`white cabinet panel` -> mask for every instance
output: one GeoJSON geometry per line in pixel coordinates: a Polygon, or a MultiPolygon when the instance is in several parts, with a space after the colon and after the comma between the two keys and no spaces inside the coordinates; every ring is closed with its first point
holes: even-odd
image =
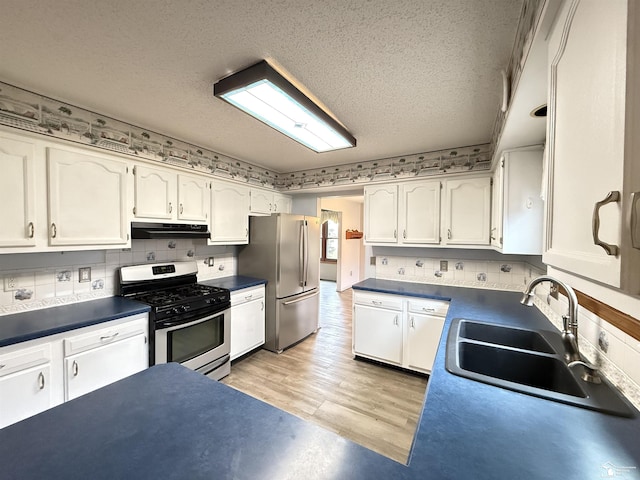
{"type": "Polygon", "coordinates": [[[284,195],[277,193],[273,193],[273,209],[272,213],[291,213],[292,204],[292,200],[290,196],[284,195]]]}
{"type": "Polygon", "coordinates": [[[189,175],[178,174],[178,219],[181,220],[201,222],[206,221],[208,217],[210,188],[209,183],[204,177],[200,177],[189,175]]]}
{"type": "Polygon", "coordinates": [[[398,205],[398,185],[381,185],[379,186],[367,186],[364,190],[364,223],[365,241],[368,243],[374,243],[393,244],[397,243],[398,205]]]}
{"type": "Polygon", "coordinates": [[[212,184],[211,199],[211,214],[210,227],[211,237],[209,244],[248,244],[249,210],[249,187],[219,180],[214,180],[212,184]]]}
{"type": "Polygon", "coordinates": [[[411,369],[419,370],[427,373],[431,372],[433,363],[439,343],[444,323],[444,316],[440,317],[408,312],[407,333],[406,366],[411,369]]]}
{"type": "Polygon", "coordinates": [[[400,221],[399,229],[401,233],[399,240],[401,244],[440,244],[440,201],[441,183],[437,181],[424,182],[401,184],[400,189],[400,221]]]}
{"type": "Polygon", "coordinates": [[[0,205],[4,205],[0,210],[0,247],[34,246],[36,242],[35,237],[35,144],[27,139],[23,141],[9,135],[0,135],[0,163],[2,170],[0,177],[0,205]]]}
{"type": "Polygon", "coordinates": [[[135,186],[135,201],[134,214],[137,218],[164,219],[171,219],[174,215],[174,209],[177,209],[176,201],[177,183],[177,178],[176,173],[168,170],[153,168],[142,165],[136,165],[134,168],[135,186]]]}
{"type": "Polygon", "coordinates": [[[398,365],[402,365],[403,346],[402,311],[396,311],[370,307],[356,304],[354,308],[353,348],[355,354],[360,354],[398,365]]]}
{"type": "Polygon", "coordinates": [[[52,397],[51,368],[50,362],[45,364],[21,370],[9,375],[0,377],[0,428],[4,427],[53,407],[52,397]]]}
{"type": "Polygon", "coordinates": [[[273,208],[273,193],[264,190],[252,188],[250,190],[250,213],[254,214],[263,215],[271,215],[273,208]]]}
{"type": "Polygon", "coordinates": [[[265,313],[264,286],[261,286],[252,288],[242,289],[231,294],[231,351],[230,355],[233,360],[258,347],[265,343],[265,313]]]}
{"type": "Polygon", "coordinates": [[[445,241],[447,245],[488,245],[490,240],[491,206],[491,179],[487,177],[453,180],[447,180],[446,185],[446,191],[444,209],[445,241]]]}
{"type": "Polygon", "coordinates": [[[146,335],[140,334],[135,336],[64,358],[65,372],[65,399],[70,400],[77,397],[143,370],[148,367],[148,357],[146,335]]]}
{"type": "Polygon", "coordinates": [[[50,240],[50,245],[127,245],[129,225],[126,209],[127,181],[127,163],[120,161],[91,155],[75,149],[71,150],[48,147],[48,193],[50,240]]]}
{"type": "Polygon", "coordinates": [[[549,181],[546,216],[547,228],[543,261],[557,268],[625,290],[636,295],[640,294],[640,224],[632,221],[639,212],[637,208],[640,187],[640,138],[637,127],[640,116],[640,104],[637,99],[638,72],[636,66],[640,61],[640,45],[636,37],[640,21],[640,12],[635,3],[621,0],[603,2],[585,1],[564,3],[549,39],[549,101],[548,140],[549,181]],[[596,239],[615,247],[606,249],[596,244],[596,239]],[[607,197],[613,201],[598,207],[607,197]]]}

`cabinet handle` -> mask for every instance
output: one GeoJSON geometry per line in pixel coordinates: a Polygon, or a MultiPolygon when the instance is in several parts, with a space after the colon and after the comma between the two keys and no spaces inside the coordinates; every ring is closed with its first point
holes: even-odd
{"type": "Polygon", "coordinates": [[[169,202],[168,207],[168,212],[171,213],[172,213],[172,202],[169,202]]]}
{"type": "Polygon", "coordinates": [[[415,321],[413,315],[411,318],[411,328],[415,328],[415,321]]]}
{"type": "Polygon", "coordinates": [[[491,240],[496,240],[496,236],[495,238],[494,233],[495,232],[497,227],[493,227],[491,230],[490,237],[491,240]]]}
{"type": "Polygon", "coordinates": [[[182,214],[183,214],[184,208],[183,210],[183,206],[182,202],[179,206],[179,213],[182,214]]]}
{"type": "Polygon", "coordinates": [[[422,307],[423,311],[428,312],[435,312],[435,308],[422,307]]]}
{"type": "Polygon", "coordinates": [[[631,241],[632,247],[636,249],[640,249],[640,240],[638,220],[638,210],[640,206],[638,206],[638,200],[640,200],[640,192],[632,192],[630,202],[631,202],[630,209],[630,215],[629,220],[631,235],[631,241]]]}
{"type": "Polygon", "coordinates": [[[264,311],[264,307],[265,307],[264,301],[262,301],[261,304],[261,311],[264,311]]]}
{"type": "Polygon", "coordinates": [[[118,336],[119,332],[117,332],[111,335],[103,336],[100,337],[100,341],[112,340],[113,339],[117,336],[118,336]]]}
{"type": "Polygon", "coordinates": [[[603,248],[607,255],[617,256],[619,252],[619,247],[615,245],[604,242],[599,239],[600,216],[599,213],[601,207],[609,203],[617,203],[620,199],[620,191],[610,191],[604,199],[595,203],[592,220],[592,231],[594,244],[603,248]]]}
{"type": "Polygon", "coordinates": [[[55,223],[52,223],[51,226],[51,236],[52,238],[56,238],[57,234],[57,228],[55,223]]]}
{"type": "Polygon", "coordinates": [[[6,365],[7,364],[0,364],[0,369],[4,368],[6,365]]]}
{"type": "Polygon", "coordinates": [[[397,239],[397,231],[398,230],[394,229],[394,239],[397,239]]]}
{"type": "Polygon", "coordinates": [[[29,222],[28,225],[28,236],[29,238],[33,238],[34,236],[34,224],[33,222],[29,222]]]}
{"type": "Polygon", "coordinates": [[[406,233],[406,229],[403,229],[403,239],[406,239],[407,238],[406,233]]]}
{"type": "Polygon", "coordinates": [[[447,229],[447,238],[450,240],[452,237],[451,229],[449,229],[451,228],[447,229]]]}
{"type": "Polygon", "coordinates": [[[248,228],[246,228],[245,231],[245,238],[248,238],[248,228]]]}
{"type": "Polygon", "coordinates": [[[79,371],[78,365],[76,361],[74,361],[72,365],[72,372],[74,377],[76,377],[78,375],[78,371],[79,371]]]}
{"type": "Polygon", "coordinates": [[[394,318],[394,325],[398,326],[398,316],[397,314],[394,318]]]}
{"type": "Polygon", "coordinates": [[[43,390],[45,387],[45,378],[42,372],[40,372],[38,376],[38,385],[40,390],[43,390]]]}
{"type": "Polygon", "coordinates": [[[383,303],[382,301],[378,301],[372,300],[372,304],[377,305],[382,305],[383,303]]]}
{"type": "Polygon", "coordinates": [[[251,299],[253,295],[251,293],[250,295],[246,295],[245,298],[245,300],[249,300],[251,299]]]}

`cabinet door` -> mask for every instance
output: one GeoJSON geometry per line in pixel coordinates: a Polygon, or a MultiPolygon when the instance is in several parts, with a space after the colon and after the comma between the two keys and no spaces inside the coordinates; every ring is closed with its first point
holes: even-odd
{"type": "Polygon", "coordinates": [[[291,197],[275,193],[273,195],[273,213],[291,213],[292,201],[291,197]]]}
{"type": "Polygon", "coordinates": [[[398,185],[365,186],[364,195],[364,225],[365,241],[368,243],[382,243],[393,244],[397,243],[398,193],[398,185]]]}
{"type": "Polygon", "coordinates": [[[265,342],[265,307],[264,298],[259,298],[236,306],[232,306],[231,313],[231,351],[230,355],[232,360],[264,344],[265,342]]]}
{"type": "Polygon", "coordinates": [[[250,213],[255,214],[270,215],[273,210],[273,193],[267,191],[251,188],[250,191],[250,213]]]}
{"type": "Polygon", "coordinates": [[[35,209],[34,168],[35,144],[28,141],[15,140],[4,136],[0,136],[0,165],[2,165],[2,173],[0,177],[0,204],[4,206],[0,210],[0,247],[25,246],[35,246],[35,209]]]}
{"type": "Polygon", "coordinates": [[[402,321],[402,312],[375,308],[356,304],[354,307],[353,344],[354,353],[399,365],[402,365],[402,346],[403,342],[402,321]]]}
{"type": "Polygon", "coordinates": [[[504,157],[501,157],[497,168],[493,176],[491,210],[491,218],[490,241],[491,245],[498,249],[502,249],[503,233],[503,213],[504,191],[503,187],[504,169],[504,157]]]}
{"type": "Polygon", "coordinates": [[[209,184],[204,178],[188,175],[178,174],[178,219],[182,220],[200,222],[204,222],[208,219],[209,199],[210,189],[209,184]]]}
{"type": "MultiPolygon", "coordinates": [[[[599,208],[599,230],[592,223],[596,203],[604,200],[610,192],[622,192],[626,142],[625,131],[626,94],[637,91],[637,83],[627,86],[627,1],[616,0],[608,2],[587,1],[566,3],[557,20],[549,41],[550,77],[548,136],[548,153],[550,176],[547,203],[547,226],[546,249],[543,256],[544,263],[617,287],[621,284],[621,259],[620,255],[609,254],[594,242],[594,228],[602,241],[612,245],[620,245],[622,224],[621,202],[615,201],[599,208]]],[[[638,137],[636,124],[633,136],[638,137]]],[[[627,112],[627,119],[634,118],[627,112]]]]}
{"type": "Polygon", "coordinates": [[[65,371],[65,400],[70,400],[143,370],[148,367],[148,347],[144,333],[129,338],[77,354],[69,356],[64,359],[65,371]]]}
{"type": "Polygon", "coordinates": [[[444,211],[446,230],[446,243],[450,245],[488,245],[490,236],[490,222],[491,180],[489,176],[482,178],[476,178],[446,181],[446,198],[444,211]]]}
{"type": "Polygon", "coordinates": [[[49,363],[22,370],[0,378],[0,428],[7,426],[48,409],[52,407],[51,365],[49,363]]]}
{"type": "Polygon", "coordinates": [[[236,244],[248,244],[249,194],[249,188],[245,186],[217,180],[212,181],[211,204],[211,214],[210,225],[211,239],[209,243],[236,244]]]}
{"type": "Polygon", "coordinates": [[[49,216],[50,238],[48,242],[52,245],[123,245],[128,243],[129,224],[126,209],[126,182],[127,166],[125,162],[90,155],[79,151],[48,148],[49,216]]]}
{"type": "Polygon", "coordinates": [[[176,193],[177,177],[175,172],[160,169],[150,168],[146,166],[136,165],[134,169],[135,183],[135,200],[134,215],[138,218],[146,218],[169,219],[175,218],[176,204],[176,193]]]}
{"type": "Polygon", "coordinates": [[[440,244],[440,197],[441,185],[440,181],[403,184],[400,188],[401,199],[400,204],[400,242],[404,244],[440,244]]]}
{"type": "Polygon", "coordinates": [[[431,372],[433,363],[439,343],[444,323],[444,317],[439,317],[419,314],[408,312],[406,366],[409,368],[419,370],[427,373],[431,372]]]}

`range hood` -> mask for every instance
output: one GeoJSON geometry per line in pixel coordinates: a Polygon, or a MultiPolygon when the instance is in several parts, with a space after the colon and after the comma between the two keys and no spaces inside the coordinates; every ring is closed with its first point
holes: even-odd
{"type": "Polygon", "coordinates": [[[183,238],[209,238],[210,236],[207,225],[191,224],[157,223],[137,222],[131,222],[131,239],[165,239],[170,238],[174,239],[183,238]]]}

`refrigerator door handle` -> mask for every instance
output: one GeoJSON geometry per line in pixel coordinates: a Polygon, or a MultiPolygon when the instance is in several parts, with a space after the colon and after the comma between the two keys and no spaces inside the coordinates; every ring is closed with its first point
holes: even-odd
{"type": "Polygon", "coordinates": [[[307,220],[303,220],[304,242],[304,281],[303,286],[307,286],[308,278],[309,251],[308,226],[307,220]]]}
{"type": "Polygon", "coordinates": [[[282,305],[286,306],[304,301],[308,299],[316,296],[319,295],[319,291],[317,291],[309,295],[305,295],[304,297],[282,303],[282,305]]]}
{"type": "Polygon", "coordinates": [[[299,256],[299,282],[300,286],[304,286],[305,276],[305,266],[304,262],[305,254],[304,249],[305,251],[304,238],[304,221],[305,220],[301,221],[300,230],[299,256]]]}

